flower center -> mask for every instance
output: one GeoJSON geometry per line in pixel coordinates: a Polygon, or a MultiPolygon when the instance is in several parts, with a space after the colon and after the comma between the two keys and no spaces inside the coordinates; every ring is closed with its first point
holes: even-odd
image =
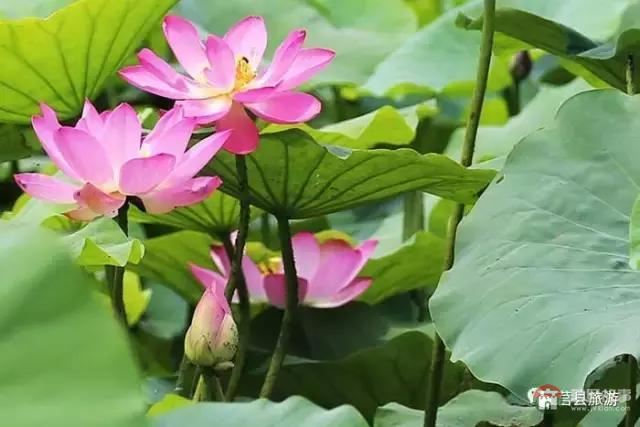
{"type": "Polygon", "coordinates": [[[272,257],[267,260],[258,264],[259,269],[264,275],[269,274],[278,273],[282,271],[282,259],[279,257],[272,257]]]}
{"type": "Polygon", "coordinates": [[[246,57],[242,57],[237,61],[236,68],[236,76],[235,80],[234,91],[237,91],[241,89],[255,78],[256,75],[249,63],[248,59],[246,57]]]}

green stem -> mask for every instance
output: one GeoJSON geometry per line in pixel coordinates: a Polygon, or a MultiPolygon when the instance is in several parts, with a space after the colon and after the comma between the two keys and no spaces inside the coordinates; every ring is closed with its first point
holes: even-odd
{"type": "Polygon", "coordinates": [[[627,59],[626,74],[627,94],[631,96],[635,95],[637,92],[635,81],[635,61],[633,55],[629,55],[627,59]]]}
{"type": "MultiPolygon", "coordinates": [[[[106,270],[106,277],[110,284],[110,288],[112,304],[115,313],[118,318],[126,327],[127,323],[124,299],[123,282],[125,268],[118,266],[110,266],[106,270]]],[[[115,219],[124,234],[128,236],[128,213],[129,203],[127,201],[118,211],[117,217],[115,219]]]]}
{"type": "MultiPolygon", "coordinates": [[[[227,399],[233,401],[236,395],[245,364],[250,335],[250,302],[248,290],[242,268],[242,262],[244,255],[244,249],[248,233],[250,218],[250,212],[248,176],[245,156],[237,155],[236,160],[236,168],[238,177],[240,193],[240,215],[238,232],[234,249],[231,268],[231,282],[235,283],[238,295],[239,305],[237,324],[238,324],[239,340],[238,347],[231,376],[227,388],[227,399]]],[[[229,301],[232,297],[233,291],[226,295],[229,301]]]]}
{"type": "Polygon", "coordinates": [[[541,422],[542,427],[553,427],[554,421],[554,415],[553,411],[548,410],[544,412],[543,419],[542,424],[541,422]]]}
{"type": "MultiPolygon", "coordinates": [[[[630,399],[626,406],[625,427],[633,427],[637,419],[637,413],[636,390],[638,381],[637,376],[637,362],[634,356],[629,355],[625,355],[623,361],[628,364],[628,381],[630,392],[630,399]]],[[[636,88],[634,79],[635,67],[633,55],[629,55],[627,59],[626,76],[627,90],[627,94],[631,96],[636,95],[636,88]]]]}
{"type": "MultiPolygon", "coordinates": [[[[424,230],[425,225],[423,193],[419,191],[405,193],[404,198],[403,223],[403,242],[409,239],[415,234],[420,231],[424,230]]],[[[415,289],[409,292],[411,300],[417,308],[418,314],[416,319],[420,322],[425,320],[427,316],[426,297],[424,289],[415,289]]]]}
{"type": "Polygon", "coordinates": [[[202,367],[202,377],[206,385],[207,392],[207,399],[220,402],[226,402],[225,396],[217,373],[213,368],[209,367],[202,367]]]}
{"type": "Polygon", "coordinates": [[[503,96],[507,105],[508,112],[510,117],[515,116],[519,114],[521,110],[520,99],[520,88],[521,82],[517,80],[514,80],[511,86],[507,87],[503,92],[503,96]]]}
{"type": "Polygon", "coordinates": [[[189,397],[193,384],[189,383],[189,379],[194,377],[195,366],[188,360],[186,356],[183,356],[178,371],[178,376],[174,390],[174,393],[179,395],[183,397],[189,397]]]}
{"type": "Polygon", "coordinates": [[[292,327],[298,305],[298,286],[297,275],[291,241],[291,232],[289,223],[287,217],[277,217],[279,239],[282,253],[282,258],[286,282],[286,304],[279,335],[263,385],[260,394],[260,398],[269,398],[273,390],[280,370],[286,354],[292,327]]]}
{"type": "Polygon", "coordinates": [[[197,378],[196,387],[193,393],[192,400],[196,402],[206,401],[208,397],[209,391],[208,393],[208,388],[204,379],[203,375],[198,375],[197,378]]]}
{"type": "MultiPolygon", "coordinates": [[[[220,236],[219,237],[223,244],[226,253],[228,258],[232,263],[235,258],[235,250],[229,234],[228,233],[220,236]]],[[[225,296],[230,305],[231,304],[236,288],[236,282],[233,278],[233,275],[231,274],[226,286],[225,291],[225,296]]]]}
{"type": "Polygon", "coordinates": [[[261,238],[262,242],[266,247],[271,248],[271,232],[270,219],[269,214],[265,212],[260,217],[260,224],[261,238]]]}
{"type": "MultiPolygon", "coordinates": [[[[471,112],[468,120],[460,162],[462,166],[468,167],[472,164],[480,117],[481,116],[487,85],[492,53],[495,25],[495,6],[496,0],[484,0],[484,16],[482,32],[482,42],[474,92],[471,107],[471,112]]],[[[435,427],[445,360],[445,346],[441,338],[436,333],[430,370],[428,389],[426,395],[424,427],[435,427]]],[[[448,270],[453,266],[455,251],[455,243],[458,225],[464,214],[464,204],[457,204],[454,209],[449,220],[448,226],[447,249],[445,258],[444,271],[448,270]]]]}
{"type": "Polygon", "coordinates": [[[637,390],[638,375],[637,370],[637,362],[634,356],[629,355],[625,355],[624,361],[628,364],[628,374],[630,394],[630,399],[627,404],[626,408],[625,427],[634,427],[638,417],[637,404],[636,400],[637,396],[636,390],[637,390]]]}
{"type": "Polygon", "coordinates": [[[423,197],[423,193],[419,191],[406,193],[404,196],[403,227],[403,240],[406,241],[419,231],[424,230],[425,224],[423,197]]]}

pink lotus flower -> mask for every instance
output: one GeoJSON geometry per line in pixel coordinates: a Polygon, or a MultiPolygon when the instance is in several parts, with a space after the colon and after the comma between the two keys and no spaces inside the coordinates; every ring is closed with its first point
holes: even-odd
{"type": "Polygon", "coordinates": [[[229,132],[218,133],[205,139],[186,152],[187,145],[196,124],[194,119],[184,118],[182,110],[177,108],[164,115],[151,133],[143,139],[141,123],[132,107],[124,103],[114,110],[98,114],[94,107],[87,101],[81,118],[75,127],[60,126],[53,110],[45,105],[41,105],[42,115],[32,118],[33,127],[45,150],[53,162],[65,175],[65,179],[34,173],[17,174],[15,179],[19,186],[32,197],[53,203],[70,205],[67,216],[80,220],[90,220],[102,215],[113,216],[126,201],[126,196],[135,196],[141,199],[149,213],[165,213],[177,207],[198,203],[210,195],[222,183],[218,177],[194,177],[218,151],[228,138],[229,132]]]}
{"type": "Polygon", "coordinates": [[[191,324],[187,331],[185,338],[185,354],[192,363],[201,366],[218,366],[231,361],[235,354],[238,343],[238,331],[229,305],[224,294],[224,287],[214,282],[205,284],[205,290],[194,312],[191,324]]]}
{"type": "MultiPolygon", "coordinates": [[[[343,305],[357,298],[370,286],[372,278],[356,277],[373,253],[377,245],[377,240],[368,240],[356,248],[351,247],[348,243],[342,240],[329,240],[320,244],[312,233],[300,232],[291,239],[298,277],[300,304],[320,308],[331,308],[343,305]]],[[[242,266],[251,300],[257,303],[267,302],[279,308],[285,307],[286,295],[286,283],[282,264],[278,258],[260,268],[245,254],[242,266]]],[[[214,246],[211,251],[212,258],[220,273],[215,272],[192,264],[191,269],[195,277],[203,284],[211,283],[226,284],[230,273],[230,262],[222,246],[214,246]]]]}
{"type": "Polygon", "coordinates": [[[261,17],[251,16],[236,23],[223,38],[210,34],[203,43],[192,23],[178,16],[167,16],[164,22],[164,31],[166,38],[178,61],[190,77],[180,74],[150,50],[144,49],[138,55],[140,65],[127,67],[120,71],[121,77],[138,88],[157,95],[177,100],[184,109],[186,117],[196,117],[200,123],[215,123],[217,130],[234,129],[234,133],[225,145],[224,149],[237,154],[246,154],[255,150],[258,143],[258,129],[245,111],[245,107],[262,119],[274,123],[296,123],[308,121],[317,115],[321,108],[320,102],[309,94],[293,91],[295,87],[305,82],[328,65],[335,55],[333,51],[316,48],[301,48],[307,33],[299,28],[291,32],[277,49],[270,65],[264,69],[260,68],[267,43],[267,33],[264,21],[261,17]]]}

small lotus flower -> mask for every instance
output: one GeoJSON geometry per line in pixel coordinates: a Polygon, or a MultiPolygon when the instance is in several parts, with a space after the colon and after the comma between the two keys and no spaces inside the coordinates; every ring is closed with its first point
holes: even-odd
{"type": "Polygon", "coordinates": [[[223,366],[232,360],[236,352],[238,344],[238,333],[236,325],[233,319],[232,313],[224,294],[224,286],[216,282],[210,282],[205,285],[205,290],[194,312],[191,324],[185,336],[185,355],[193,363],[200,366],[223,366]]]}
{"type": "Polygon", "coordinates": [[[128,195],[140,198],[149,213],[165,213],[177,207],[198,203],[210,195],[222,183],[218,177],[194,177],[219,150],[229,136],[229,132],[218,133],[207,138],[185,152],[196,123],[195,119],[185,118],[181,109],[175,108],[162,117],[148,136],[142,139],[142,126],[133,107],[123,103],[114,110],[99,114],[87,100],[81,118],[75,127],[61,126],[53,110],[46,105],[41,105],[42,115],[32,118],[33,127],[47,154],[64,175],[65,179],[34,173],[17,174],[15,179],[19,186],[32,197],[53,203],[70,205],[67,216],[80,220],[90,220],[103,215],[113,217],[125,202],[128,195]]]}
{"type": "MultiPolygon", "coordinates": [[[[335,239],[320,243],[312,233],[300,232],[291,239],[298,278],[299,301],[301,305],[319,308],[331,308],[343,305],[357,298],[371,285],[372,279],[357,276],[373,253],[377,245],[377,240],[368,240],[355,249],[346,241],[335,239]]],[[[285,306],[286,296],[286,283],[282,261],[277,257],[257,266],[246,254],[243,259],[243,271],[248,290],[252,301],[257,303],[266,302],[281,308],[285,306]]],[[[230,270],[229,260],[223,248],[215,245],[212,249],[211,255],[220,273],[214,272],[191,264],[192,272],[201,283],[209,282],[226,283],[230,270]]]]}
{"type": "Polygon", "coordinates": [[[302,48],[306,35],[305,30],[299,29],[292,31],[278,47],[269,67],[260,68],[267,43],[267,32],[263,17],[250,16],[238,22],[222,37],[210,34],[203,43],[197,30],[191,22],[178,16],[167,16],[164,21],[164,34],[178,61],[188,76],[179,73],[151,51],[145,48],[138,55],[140,65],[127,67],[119,72],[122,77],[136,87],[157,95],[176,100],[184,109],[186,117],[196,117],[201,124],[214,122],[218,130],[234,129],[234,133],[225,145],[224,149],[237,154],[246,154],[255,150],[258,143],[258,129],[246,112],[245,107],[257,116],[269,122],[285,124],[305,122],[316,116],[321,110],[320,102],[313,96],[292,90],[311,78],[329,64],[335,55],[332,50],[316,48],[302,48]]]}

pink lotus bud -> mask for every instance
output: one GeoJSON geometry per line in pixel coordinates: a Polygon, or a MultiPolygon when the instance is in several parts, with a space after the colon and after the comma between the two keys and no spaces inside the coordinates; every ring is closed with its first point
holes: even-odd
{"type": "Polygon", "coordinates": [[[195,310],[192,321],[185,338],[185,354],[192,363],[201,366],[210,366],[215,367],[231,361],[236,353],[238,342],[238,332],[229,305],[224,296],[224,287],[212,282],[207,283],[205,291],[195,310]]]}

